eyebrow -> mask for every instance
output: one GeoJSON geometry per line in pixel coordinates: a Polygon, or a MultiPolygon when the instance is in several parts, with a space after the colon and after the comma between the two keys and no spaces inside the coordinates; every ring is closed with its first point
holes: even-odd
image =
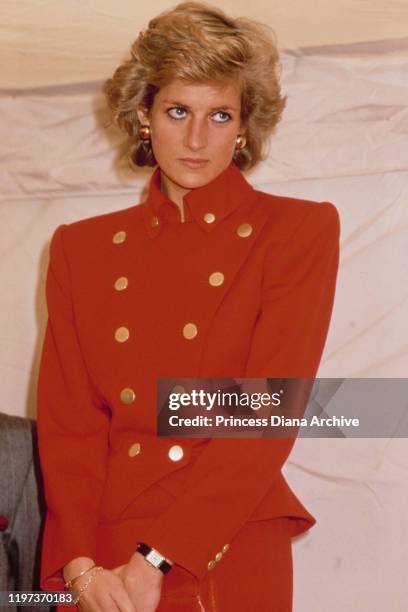
{"type": "MultiPolygon", "coordinates": [[[[162,100],[163,104],[173,104],[171,105],[182,107],[191,110],[191,108],[186,104],[173,100],[162,100]]],[[[236,111],[238,110],[234,107],[219,105],[221,106],[217,106],[210,109],[211,111],[218,110],[229,110],[236,111]]]]}

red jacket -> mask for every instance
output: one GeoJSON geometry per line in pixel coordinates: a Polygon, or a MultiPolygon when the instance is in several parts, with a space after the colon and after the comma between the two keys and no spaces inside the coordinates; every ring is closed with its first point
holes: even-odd
{"type": "Polygon", "coordinates": [[[210,562],[248,520],[286,516],[293,517],[293,535],[306,530],[316,521],[290,489],[281,471],[295,439],[228,439],[160,438],[156,436],[156,381],[157,377],[315,377],[320,362],[332,310],[338,264],[339,216],[333,204],[267,194],[253,188],[233,162],[214,181],[185,195],[185,223],[180,223],[178,208],[160,190],[160,172],[157,168],[150,181],[148,199],[141,205],[58,226],[52,237],[46,290],[49,317],[42,352],[38,389],[38,435],[48,511],[43,542],[41,585],[44,589],[62,589],[61,567],[77,555],[97,559],[101,525],[111,525],[129,518],[148,487],[159,481],[174,501],[153,520],[142,539],[201,579],[209,569],[210,562]]]}

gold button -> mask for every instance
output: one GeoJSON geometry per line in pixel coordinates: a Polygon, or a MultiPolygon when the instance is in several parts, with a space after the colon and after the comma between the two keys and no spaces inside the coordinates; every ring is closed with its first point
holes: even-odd
{"type": "Polygon", "coordinates": [[[113,243],[118,244],[122,243],[125,241],[126,237],[126,232],[124,231],[117,231],[113,236],[113,243]]]}
{"type": "Polygon", "coordinates": [[[121,277],[119,277],[115,282],[115,286],[114,284],[115,289],[119,291],[122,290],[126,289],[128,286],[128,278],[124,276],[121,277]]]}
{"type": "Polygon", "coordinates": [[[218,552],[215,556],[215,561],[218,562],[220,561],[223,555],[222,556],[222,552],[218,552]]]}
{"type": "Polygon", "coordinates": [[[187,323],[183,328],[183,336],[187,339],[192,339],[197,335],[198,331],[197,326],[193,323],[187,323]]]}
{"type": "Polygon", "coordinates": [[[204,221],[208,224],[210,224],[214,222],[216,217],[215,216],[213,213],[205,213],[203,216],[204,221]]]}
{"type": "Polygon", "coordinates": [[[130,334],[128,328],[124,327],[120,327],[116,329],[115,334],[115,339],[119,342],[124,342],[128,339],[130,334]]]}
{"type": "Polygon", "coordinates": [[[139,454],[141,450],[141,444],[139,443],[135,443],[131,445],[128,451],[128,455],[131,457],[133,457],[139,454]]]}
{"type": "Polygon", "coordinates": [[[135,399],[136,395],[133,389],[129,388],[123,388],[120,393],[120,397],[121,401],[125,404],[131,404],[135,399]]]}
{"type": "Polygon", "coordinates": [[[186,390],[184,386],[177,384],[172,388],[171,392],[174,393],[181,394],[186,392],[186,390]]]}
{"type": "Polygon", "coordinates": [[[228,543],[226,544],[222,547],[222,552],[224,553],[228,550],[230,545],[228,543]]]}
{"type": "Polygon", "coordinates": [[[209,277],[209,281],[210,285],[214,286],[214,287],[222,285],[224,281],[224,274],[221,272],[213,272],[209,277]]]}
{"type": "Polygon", "coordinates": [[[215,560],[210,560],[212,561],[209,561],[207,566],[208,570],[212,570],[215,566],[216,564],[215,560]]]}
{"type": "Polygon", "coordinates": [[[175,445],[170,448],[168,452],[169,458],[173,461],[178,461],[183,457],[184,453],[183,448],[179,445],[175,445]]]}
{"type": "Polygon", "coordinates": [[[252,225],[248,223],[243,223],[245,224],[241,224],[237,229],[237,232],[238,236],[242,237],[246,237],[250,236],[253,230],[252,225]]]}
{"type": "Polygon", "coordinates": [[[152,227],[158,226],[159,224],[159,218],[157,216],[153,216],[155,217],[152,217],[151,223],[152,227]]]}

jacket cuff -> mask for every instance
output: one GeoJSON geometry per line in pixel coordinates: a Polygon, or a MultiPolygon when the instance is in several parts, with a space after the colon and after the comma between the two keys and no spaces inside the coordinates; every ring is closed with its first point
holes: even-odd
{"type": "Polygon", "coordinates": [[[80,557],[88,557],[95,560],[96,554],[96,539],[91,534],[96,531],[89,526],[89,528],[78,525],[62,526],[62,524],[57,518],[52,516],[48,513],[43,536],[42,548],[43,552],[41,565],[40,580],[40,588],[45,591],[63,591],[65,588],[65,583],[63,575],[63,570],[64,566],[75,558],[80,557]]]}

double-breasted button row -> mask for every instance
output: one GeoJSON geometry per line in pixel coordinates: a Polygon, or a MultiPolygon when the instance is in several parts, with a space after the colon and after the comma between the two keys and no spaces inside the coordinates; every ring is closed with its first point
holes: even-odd
{"type": "MultiPolygon", "coordinates": [[[[198,336],[198,326],[193,322],[187,322],[182,329],[182,335],[187,340],[192,340],[198,336]]],[[[224,274],[220,271],[215,271],[209,275],[208,280],[210,286],[215,287],[221,286],[225,280],[224,274]]],[[[123,403],[129,405],[135,400],[136,395],[133,389],[126,387],[120,391],[120,398],[123,403]]],[[[125,326],[120,326],[115,330],[114,335],[116,341],[122,343],[126,342],[130,336],[130,330],[125,326]]],[[[253,230],[252,225],[248,223],[242,223],[236,230],[238,236],[244,238],[250,236],[253,230]]],[[[114,283],[115,290],[120,291],[127,289],[130,280],[125,276],[119,276],[114,283]]],[[[126,239],[126,231],[120,230],[115,233],[112,239],[114,244],[122,244],[126,239]]],[[[203,216],[204,221],[209,224],[213,223],[216,218],[215,214],[211,212],[207,212],[203,216]]],[[[181,447],[176,447],[181,450],[173,450],[170,459],[177,461],[182,455],[182,451],[181,447]]],[[[151,220],[152,227],[159,225],[159,217],[153,216],[151,220]]]]}
{"type": "MultiPolygon", "coordinates": [[[[122,403],[126,405],[132,404],[136,398],[136,393],[131,387],[125,387],[120,392],[119,396],[122,403]]],[[[116,329],[114,333],[115,340],[122,343],[129,339],[130,335],[129,328],[122,326],[116,329]]],[[[120,291],[127,289],[129,282],[128,278],[125,276],[118,277],[114,283],[115,290],[120,291]]],[[[126,231],[120,230],[113,235],[112,240],[114,244],[122,244],[126,239],[126,231]]],[[[128,454],[132,457],[137,455],[140,451],[141,447],[140,443],[134,443],[129,449],[128,454]]]]}
{"type": "Polygon", "coordinates": [[[217,552],[214,558],[209,561],[207,565],[208,570],[212,570],[215,566],[222,558],[229,548],[229,544],[225,544],[222,548],[222,551],[217,552]]]}
{"type": "MultiPolygon", "coordinates": [[[[198,333],[198,328],[196,324],[192,322],[187,322],[182,329],[182,333],[185,339],[190,340],[194,339],[198,333]]],[[[208,281],[211,286],[216,287],[221,286],[224,281],[224,273],[217,271],[210,274],[208,281]]]]}
{"type": "MultiPolygon", "coordinates": [[[[117,341],[122,343],[128,340],[130,336],[129,328],[122,326],[115,330],[114,336],[117,341]]],[[[117,278],[114,284],[114,288],[118,291],[121,291],[127,288],[129,282],[127,276],[122,276],[117,278]]],[[[112,240],[116,244],[120,244],[124,242],[126,238],[126,231],[122,230],[115,233],[112,240]]]]}
{"type": "MultiPolygon", "coordinates": [[[[175,462],[180,460],[184,457],[184,452],[183,448],[179,445],[174,445],[169,448],[168,452],[168,456],[170,460],[175,462]]],[[[129,457],[134,457],[140,454],[142,448],[140,442],[135,442],[129,447],[128,452],[129,457]]]]}
{"type": "MultiPolygon", "coordinates": [[[[182,332],[185,339],[190,340],[194,339],[198,333],[198,329],[196,323],[190,322],[184,325],[182,332]]],[[[219,287],[224,283],[225,277],[223,273],[219,271],[217,271],[210,274],[208,280],[209,284],[214,287],[219,287]]],[[[244,238],[250,236],[253,230],[252,224],[246,223],[242,223],[236,230],[238,236],[244,238]]],[[[204,221],[209,224],[214,222],[216,217],[213,213],[208,212],[203,215],[204,221]]]]}

